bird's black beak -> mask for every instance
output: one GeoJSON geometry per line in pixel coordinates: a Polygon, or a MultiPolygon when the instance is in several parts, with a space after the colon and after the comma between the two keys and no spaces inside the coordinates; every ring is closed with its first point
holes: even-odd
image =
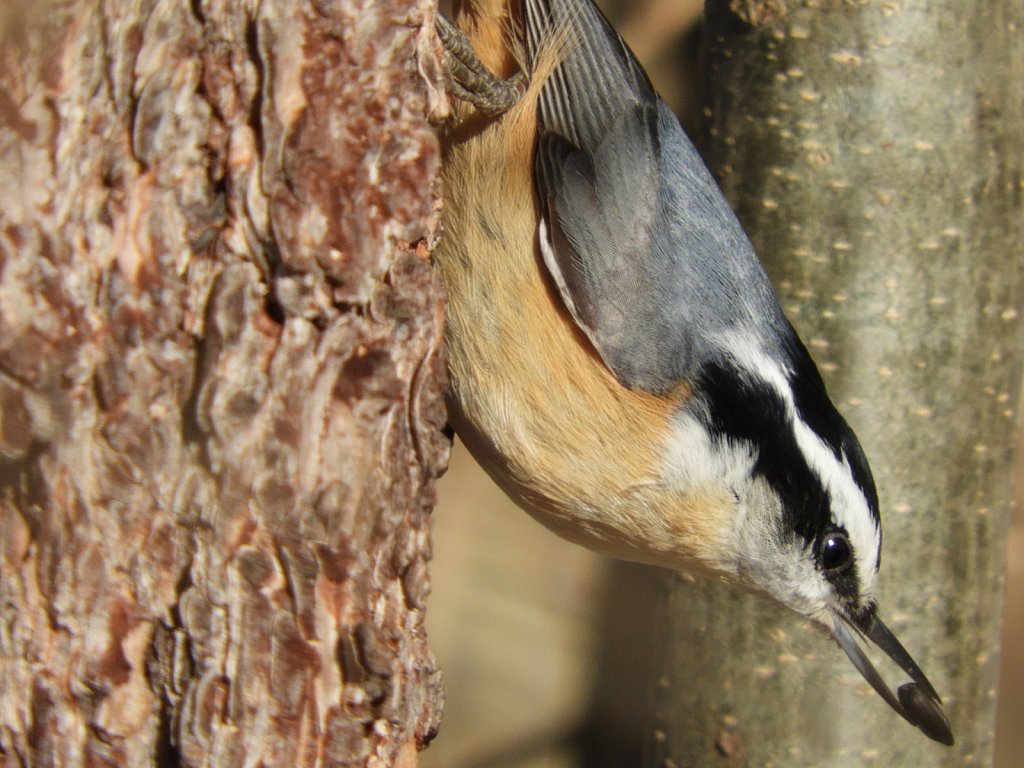
{"type": "Polygon", "coordinates": [[[875,605],[851,615],[841,614],[834,619],[832,630],[834,637],[863,677],[896,712],[930,738],[945,745],[953,746],[954,740],[950,726],[941,706],[941,699],[925,675],[899,641],[878,617],[875,605]],[[903,684],[895,694],[875,668],[857,641],[850,628],[863,638],[871,641],[912,678],[913,682],[903,684]]]}

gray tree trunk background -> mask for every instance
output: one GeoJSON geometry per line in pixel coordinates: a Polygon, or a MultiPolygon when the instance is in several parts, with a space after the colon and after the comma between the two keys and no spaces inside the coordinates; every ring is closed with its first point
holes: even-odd
{"type": "Polygon", "coordinates": [[[438,149],[427,115],[441,106],[430,0],[229,3],[223,0],[5,2],[0,11],[0,692],[0,766],[409,766],[438,727],[441,681],[423,629],[434,479],[445,466],[442,331],[443,300],[423,243],[435,234],[438,149]]]}
{"type": "MultiPolygon", "coordinates": [[[[665,644],[650,669],[655,724],[648,734],[648,766],[704,766],[730,755],[737,765],[985,765],[991,762],[1005,542],[1011,496],[1011,462],[1021,383],[1024,246],[1024,6],[1017,0],[994,2],[714,2],[707,3],[708,66],[704,100],[705,152],[769,269],[785,307],[821,367],[833,397],[862,439],[880,486],[884,532],[880,601],[882,613],[944,696],[958,743],[952,750],[931,743],[895,716],[866,685],[834,644],[773,605],[704,581],[664,578],[665,644]]],[[[904,674],[887,664],[887,678],[903,683],[904,674]]]]}

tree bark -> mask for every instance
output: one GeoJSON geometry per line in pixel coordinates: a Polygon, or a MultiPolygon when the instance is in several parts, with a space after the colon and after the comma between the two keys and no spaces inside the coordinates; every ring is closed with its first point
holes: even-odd
{"type": "Polygon", "coordinates": [[[430,0],[229,3],[224,0],[83,0],[4,6],[0,14],[0,533],[0,765],[409,766],[437,728],[441,705],[440,677],[423,628],[434,480],[445,465],[441,291],[425,257],[436,223],[437,143],[425,116],[442,107],[430,0]]]}
{"type": "MultiPolygon", "coordinates": [[[[723,754],[749,765],[985,765],[991,760],[1005,538],[1011,495],[1011,460],[1020,386],[1024,284],[1024,26],[1020,2],[708,2],[707,36],[710,43],[705,100],[706,154],[771,273],[788,314],[820,365],[833,398],[861,438],[878,480],[885,531],[879,594],[881,612],[944,696],[957,741],[954,750],[935,745],[913,731],[871,692],[835,646],[777,607],[712,583],[673,581],[667,607],[669,644],[649,765],[711,765],[723,754]]],[[[904,674],[887,664],[887,678],[902,683],[904,674]]]]}

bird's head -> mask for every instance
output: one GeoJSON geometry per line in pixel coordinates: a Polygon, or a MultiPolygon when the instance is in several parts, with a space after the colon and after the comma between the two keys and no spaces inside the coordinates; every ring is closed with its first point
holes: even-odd
{"type": "Polygon", "coordinates": [[[856,436],[831,402],[815,366],[796,337],[785,366],[749,345],[740,345],[727,363],[706,367],[691,405],[680,417],[679,427],[689,434],[688,462],[715,482],[725,482],[734,503],[716,565],[741,585],[769,596],[828,630],[864,678],[895,711],[936,741],[950,745],[954,740],[938,694],[904,647],[879,618],[875,594],[882,541],[877,493],[870,468],[856,436]],[[913,679],[894,692],[870,661],[861,643],[865,640],[874,644],[913,679]]]}

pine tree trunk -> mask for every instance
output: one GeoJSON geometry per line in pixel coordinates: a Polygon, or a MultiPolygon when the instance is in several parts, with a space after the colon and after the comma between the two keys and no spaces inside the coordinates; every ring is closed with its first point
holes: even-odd
{"type": "MultiPolygon", "coordinates": [[[[865,685],[835,645],[777,607],[714,584],[675,581],[670,589],[663,685],[656,690],[660,731],[650,744],[651,765],[711,766],[722,753],[749,765],[985,765],[991,760],[1005,540],[1011,494],[1011,460],[1020,386],[1024,284],[1024,20],[1020,2],[737,2],[708,2],[709,64],[705,94],[706,154],[772,274],[784,306],[821,367],[833,397],[861,438],[878,480],[884,529],[880,611],[944,696],[957,740],[954,750],[932,744],[892,713],[865,685]]],[[[904,682],[903,673],[887,664],[884,672],[893,683],[904,682]]]]}
{"type": "Polygon", "coordinates": [[[434,479],[445,466],[441,291],[418,242],[433,235],[438,148],[425,116],[439,105],[431,0],[230,3],[219,0],[20,2],[0,9],[0,387],[0,766],[410,766],[438,726],[441,682],[423,627],[434,479]]]}

